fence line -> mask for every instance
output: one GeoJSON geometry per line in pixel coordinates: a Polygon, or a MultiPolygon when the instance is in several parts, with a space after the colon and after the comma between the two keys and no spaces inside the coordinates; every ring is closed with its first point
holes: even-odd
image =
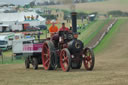
{"type": "Polygon", "coordinates": [[[0,64],[9,64],[19,62],[23,60],[24,59],[17,59],[13,56],[15,55],[7,56],[6,56],[2,54],[1,56],[0,54],[0,64]]]}
{"type": "Polygon", "coordinates": [[[1,57],[1,61],[3,65],[3,54],[0,55],[1,57]]]}

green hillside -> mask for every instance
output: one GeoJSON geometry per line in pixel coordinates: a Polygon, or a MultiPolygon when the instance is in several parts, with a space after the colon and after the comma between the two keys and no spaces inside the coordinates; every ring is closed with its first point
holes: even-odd
{"type": "Polygon", "coordinates": [[[95,53],[99,53],[100,51],[100,53],[106,49],[107,49],[107,48],[111,43],[112,38],[113,40],[113,36],[117,36],[115,35],[119,32],[119,28],[128,20],[126,19],[119,19],[115,25],[113,26],[109,32],[103,39],[96,48],[94,48],[95,53]]]}

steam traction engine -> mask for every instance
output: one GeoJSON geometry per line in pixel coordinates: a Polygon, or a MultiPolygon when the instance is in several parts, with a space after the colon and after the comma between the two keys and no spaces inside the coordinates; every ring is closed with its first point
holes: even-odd
{"type": "Polygon", "coordinates": [[[85,69],[89,70],[93,70],[95,60],[93,52],[91,48],[84,48],[84,47],[83,43],[79,40],[77,39],[78,35],[76,25],[77,25],[76,20],[76,14],[74,11],[72,14],[72,28],[73,26],[72,32],[65,31],[61,31],[57,34],[58,38],[58,40],[48,39],[44,42],[43,41],[42,52],[42,60],[43,66],[45,70],[53,70],[57,68],[61,67],[64,72],[66,72],[70,70],[70,68],[75,69],[80,69],[82,65],[82,60],[85,68],[85,69]]]}

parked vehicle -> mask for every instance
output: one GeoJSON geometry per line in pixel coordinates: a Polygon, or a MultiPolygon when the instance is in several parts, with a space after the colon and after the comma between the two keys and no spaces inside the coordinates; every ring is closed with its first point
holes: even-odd
{"type": "Polygon", "coordinates": [[[11,29],[9,25],[4,24],[0,24],[0,32],[9,32],[11,29]]]}
{"type": "Polygon", "coordinates": [[[11,32],[7,33],[1,33],[0,36],[0,48],[3,50],[7,50],[12,48],[12,45],[14,37],[14,33],[9,33],[11,32]]]}

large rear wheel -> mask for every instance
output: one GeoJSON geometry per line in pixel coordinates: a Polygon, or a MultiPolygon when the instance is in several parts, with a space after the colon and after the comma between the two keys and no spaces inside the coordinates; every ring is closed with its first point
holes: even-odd
{"type": "Polygon", "coordinates": [[[60,55],[60,63],[61,67],[64,72],[68,72],[70,70],[71,64],[71,56],[69,51],[66,47],[65,49],[62,49],[60,55]]]}
{"type": "Polygon", "coordinates": [[[90,48],[85,48],[84,52],[83,53],[83,61],[85,69],[90,71],[93,70],[95,61],[95,57],[92,49],[90,48]]]}
{"type": "Polygon", "coordinates": [[[43,66],[45,70],[51,70],[55,69],[55,64],[56,66],[55,62],[56,58],[55,53],[55,49],[53,44],[52,41],[46,41],[43,43],[42,52],[42,60],[43,66]]]}

